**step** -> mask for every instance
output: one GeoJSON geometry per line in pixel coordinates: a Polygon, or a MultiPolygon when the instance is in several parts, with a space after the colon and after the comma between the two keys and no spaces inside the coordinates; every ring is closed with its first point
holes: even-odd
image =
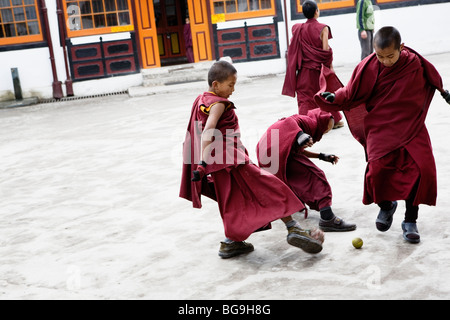
{"type": "Polygon", "coordinates": [[[205,81],[206,83],[207,77],[207,70],[192,70],[188,69],[183,71],[179,71],[175,73],[153,75],[150,77],[146,75],[143,75],[143,86],[151,86],[170,85],[180,83],[192,82],[197,81],[205,81]]]}
{"type": "MultiPolygon", "coordinates": [[[[137,86],[128,88],[128,93],[130,97],[139,97],[153,95],[171,93],[175,93],[179,94],[183,92],[198,92],[198,94],[208,90],[208,84],[204,81],[197,81],[193,82],[179,83],[171,85],[147,86],[137,86]]],[[[239,84],[250,83],[253,81],[252,78],[244,77],[239,77],[239,84]]]]}
{"type": "Polygon", "coordinates": [[[170,85],[179,83],[183,83],[201,81],[207,81],[207,73],[214,61],[208,61],[206,62],[196,63],[171,66],[151,69],[142,70],[143,80],[143,86],[153,86],[170,85]]]}

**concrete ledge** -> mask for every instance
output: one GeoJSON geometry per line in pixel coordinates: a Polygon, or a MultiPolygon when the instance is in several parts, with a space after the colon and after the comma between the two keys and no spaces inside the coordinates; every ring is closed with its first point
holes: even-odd
{"type": "MultiPolygon", "coordinates": [[[[152,86],[140,86],[130,87],[128,90],[128,95],[131,97],[139,97],[158,94],[177,92],[188,90],[196,90],[200,93],[208,90],[208,86],[207,81],[203,80],[201,81],[189,82],[170,85],[152,86]]],[[[238,77],[238,83],[247,83],[252,82],[252,78],[242,77],[238,77]]]]}
{"type": "Polygon", "coordinates": [[[32,98],[28,98],[21,100],[1,101],[0,102],[0,109],[5,109],[12,108],[23,107],[33,105],[38,103],[39,102],[39,98],[35,97],[30,97],[32,98]]]}

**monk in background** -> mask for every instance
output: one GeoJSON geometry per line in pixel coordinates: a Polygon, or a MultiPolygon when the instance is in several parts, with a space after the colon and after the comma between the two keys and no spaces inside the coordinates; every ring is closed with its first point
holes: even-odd
{"type": "Polygon", "coordinates": [[[425,123],[428,110],[436,89],[440,91],[445,100],[450,104],[450,93],[444,90],[441,77],[433,65],[415,51],[402,44],[399,31],[393,27],[383,27],[374,36],[374,46],[375,52],[360,62],[355,69],[347,86],[335,90],[331,89],[339,81],[334,73],[324,67],[321,76],[321,91],[314,97],[323,110],[343,110],[352,135],[363,145],[366,155],[367,165],[365,174],[363,203],[367,205],[375,202],[380,208],[376,221],[376,226],[379,231],[385,232],[391,227],[398,200],[405,200],[406,204],[405,218],[401,225],[403,232],[403,238],[409,243],[420,243],[420,237],[416,222],[418,216],[419,204],[436,205],[437,189],[436,167],[429,135],[425,123]]]}
{"type": "MultiPolygon", "coordinates": [[[[324,65],[332,70],[333,52],[327,41],[332,38],[330,27],[317,21],[320,12],[315,1],[308,0],[303,3],[302,7],[303,13],[308,20],[304,23],[295,24],[292,29],[293,36],[288,51],[288,62],[282,94],[293,97],[297,94],[298,110],[299,115],[305,115],[311,110],[318,108],[314,100],[314,95],[320,90],[319,79],[322,65],[324,65]]],[[[337,111],[331,112],[335,122],[334,128],[338,128],[343,126],[342,115],[337,111]]]]}
{"type": "Polygon", "coordinates": [[[189,63],[191,63],[195,62],[193,52],[192,35],[191,33],[190,22],[189,18],[186,18],[184,27],[183,32],[183,37],[185,42],[186,56],[189,63]]]}

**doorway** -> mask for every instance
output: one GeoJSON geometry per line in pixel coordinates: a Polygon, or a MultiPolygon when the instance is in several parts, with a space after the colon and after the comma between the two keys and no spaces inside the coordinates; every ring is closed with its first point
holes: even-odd
{"type": "Polygon", "coordinates": [[[134,0],[132,4],[136,13],[136,20],[135,24],[139,37],[139,48],[143,68],[156,68],[167,65],[185,63],[190,62],[187,57],[188,55],[193,62],[209,61],[213,59],[211,45],[209,11],[209,0],[134,0]],[[192,44],[191,51],[186,49],[184,33],[186,18],[190,19],[189,26],[191,30],[187,34],[191,36],[192,44]]]}
{"type": "Polygon", "coordinates": [[[185,32],[186,19],[189,19],[187,0],[154,0],[153,2],[155,17],[155,22],[157,29],[157,34],[159,53],[161,64],[161,66],[180,64],[191,62],[187,55],[189,48],[189,43],[192,43],[190,31],[185,32]]]}

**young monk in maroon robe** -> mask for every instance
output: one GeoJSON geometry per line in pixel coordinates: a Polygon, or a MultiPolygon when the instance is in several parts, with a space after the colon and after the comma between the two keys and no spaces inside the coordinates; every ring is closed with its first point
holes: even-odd
{"type": "Polygon", "coordinates": [[[185,46],[186,53],[186,57],[189,63],[193,63],[195,61],[194,59],[193,50],[192,37],[190,23],[189,17],[185,19],[185,24],[183,30],[183,35],[185,46]]]}
{"type": "Polygon", "coordinates": [[[334,164],[338,163],[339,157],[331,154],[315,153],[304,149],[320,141],[323,135],[331,130],[334,125],[334,120],[329,112],[324,112],[319,109],[314,109],[306,115],[294,115],[280,120],[270,126],[257,145],[257,154],[260,167],[265,168],[286,183],[302,202],[307,204],[312,209],[320,211],[319,227],[324,231],[351,231],[356,229],[356,225],[347,223],[335,215],[331,209],[332,201],[332,191],[324,172],[313,163],[309,158],[316,158],[334,164]],[[273,153],[279,154],[277,166],[272,163],[273,153]],[[272,158],[267,156],[272,153],[272,158]]]}
{"type": "Polygon", "coordinates": [[[435,205],[437,194],[436,169],[430,140],[425,122],[428,109],[436,89],[440,91],[445,99],[450,103],[450,94],[443,90],[442,79],[433,65],[413,50],[402,45],[399,31],[392,27],[384,27],[378,31],[374,38],[374,53],[362,61],[356,68],[347,86],[335,91],[326,87],[335,86],[338,80],[334,74],[324,68],[321,81],[321,92],[314,97],[324,110],[343,110],[352,133],[365,149],[367,162],[365,177],[363,204],[369,204],[375,202],[380,208],[376,223],[377,229],[384,232],[390,228],[398,200],[406,200],[405,218],[402,224],[403,236],[406,241],[418,244],[420,237],[416,222],[418,216],[419,204],[435,205]]]}
{"type": "MultiPolygon", "coordinates": [[[[305,115],[311,110],[318,108],[314,100],[314,96],[319,90],[319,78],[322,65],[332,69],[333,53],[332,48],[328,45],[328,40],[332,38],[331,30],[327,25],[317,22],[320,12],[315,2],[311,0],[306,0],[302,6],[303,13],[308,20],[306,23],[299,23],[294,25],[292,29],[293,35],[288,50],[288,62],[282,94],[293,97],[297,96],[299,114],[305,115]]],[[[335,120],[335,128],[343,127],[342,117],[339,111],[333,111],[332,114],[335,120]]]]}
{"type": "Polygon", "coordinates": [[[304,230],[290,215],[304,209],[303,205],[289,188],[275,176],[266,174],[257,166],[250,162],[247,151],[240,140],[240,132],[234,104],[227,98],[232,94],[237,79],[236,70],[229,62],[218,61],[211,68],[208,74],[209,91],[198,96],[193,105],[187,133],[183,148],[183,169],[180,193],[180,197],[190,200],[195,208],[201,208],[201,194],[205,195],[217,201],[224,226],[226,239],[220,244],[219,257],[226,258],[253,251],[253,246],[245,241],[254,231],[269,228],[272,221],[280,219],[285,223],[288,230],[287,240],[289,244],[296,246],[310,253],[318,253],[322,250],[323,234],[320,230],[304,230]]]}

